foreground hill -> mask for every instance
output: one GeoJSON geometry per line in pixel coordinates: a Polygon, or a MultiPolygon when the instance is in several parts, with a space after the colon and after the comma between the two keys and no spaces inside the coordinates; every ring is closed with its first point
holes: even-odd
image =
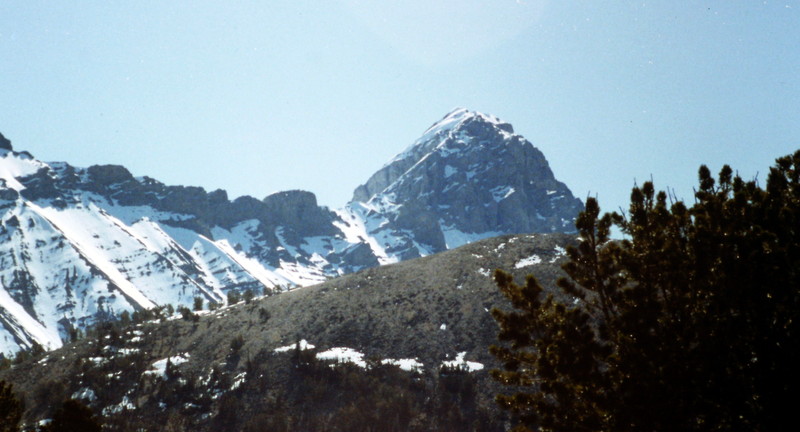
{"type": "Polygon", "coordinates": [[[64,162],[46,163],[23,151],[15,151],[9,141],[0,135],[0,355],[10,356],[20,350],[55,349],[76,334],[97,323],[166,305],[226,304],[229,295],[277,292],[292,286],[307,286],[355,271],[436,253],[492,236],[528,232],[573,232],[573,220],[582,206],[565,185],[556,180],[542,153],[504,122],[492,116],[458,109],[443,118],[356,190],[352,201],[336,211],[318,205],[312,192],[282,191],[260,199],[245,196],[230,200],[223,190],[209,192],[197,187],[169,186],[149,177],[135,177],[122,166],[106,165],[78,168],[64,162]]]}
{"type": "Polygon", "coordinates": [[[533,272],[545,286],[553,287],[566,246],[575,240],[573,235],[543,234],[494,237],[439,254],[358,272],[320,284],[250,301],[194,316],[189,313],[123,326],[109,326],[85,338],[0,372],[0,378],[11,382],[24,396],[28,424],[47,417],[64,398],[79,398],[118,430],[375,430],[377,422],[387,422],[398,430],[502,430],[503,419],[491,400],[496,389],[486,374],[495,365],[486,348],[496,340],[497,327],[489,313],[492,307],[508,307],[490,277],[495,267],[510,270],[519,278],[533,272]],[[331,366],[337,357],[343,364],[331,366]]]}

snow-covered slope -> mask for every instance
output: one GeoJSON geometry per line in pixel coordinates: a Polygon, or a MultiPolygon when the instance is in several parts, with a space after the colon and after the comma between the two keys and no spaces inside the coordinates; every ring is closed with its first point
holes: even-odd
{"type": "Polygon", "coordinates": [[[318,205],[312,192],[284,191],[259,200],[248,196],[230,201],[223,190],[209,192],[197,187],[167,186],[149,177],[136,178],[122,166],[109,165],[75,168],[66,163],[43,163],[26,152],[15,152],[3,135],[0,150],[0,353],[9,355],[21,349],[58,347],[73,331],[123,314],[164,305],[189,306],[199,297],[206,303],[225,303],[229,292],[279,292],[293,286],[308,286],[342,274],[437,252],[503,233],[572,231],[572,220],[582,206],[562,183],[555,180],[540,152],[505,123],[491,116],[459,109],[447,115],[356,190],[353,201],[335,212],[318,205]]]}
{"type": "Polygon", "coordinates": [[[60,346],[74,328],[81,329],[105,319],[113,319],[125,311],[131,312],[161,305],[191,305],[197,296],[205,302],[225,303],[227,291],[277,289],[291,285],[312,282],[308,269],[268,268],[238,249],[239,243],[231,244],[241,226],[232,227],[229,238],[211,239],[190,229],[171,226],[168,222],[191,220],[191,215],[162,211],[149,206],[124,206],[115,200],[81,188],[45,190],[43,178],[51,180],[50,185],[62,186],[65,171],[73,169],[64,165],[48,165],[14,151],[0,150],[0,172],[5,181],[0,190],[0,345],[0,352],[8,354],[37,345],[47,349],[60,346]]]}

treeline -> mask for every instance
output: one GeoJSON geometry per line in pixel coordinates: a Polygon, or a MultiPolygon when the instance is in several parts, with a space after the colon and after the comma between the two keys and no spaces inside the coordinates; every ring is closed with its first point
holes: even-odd
{"type": "Polygon", "coordinates": [[[220,430],[289,432],[294,431],[364,432],[371,431],[504,431],[502,418],[489,397],[479,394],[480,381],[487,379],[458,368],[444,368],[438,371],[421,373],[404,371],[393,365],[383,365],[376,361],[369,361],[366,369],[347,363],[337,364],[316,359],[316,351],[296,349],[284,355],[266,351],[250,356],[238,350],[235,338],[225,364],[214,367],[210,375],[206,377],[182,373],[178,368],[168,368],[166,380],[145,378],[142,387],[143,403],[133,416],[130,411],[106,417],[106,429],[122,431],[153,430],[179,431],[183,430],[214,431],[220,430]],[[167,407],[159,411],[150,408],[167,407]]]}
{"type": "MultiPolygon", "coordinates": [[[[295,349],[287,353],[276,353],[264,348],[253,355],[243,348],[244,339],[239,336],[231,338],[226,358],[209,369],[195,369],[167,362],[164,374],[143,372],[151,369],[152,359],[140,350],[120,355],[113,354],[124,346],[123,331],[104,326],[87,357],[75,359],[69,383],[57,378],[41,380],[24,394],[28,408],[24,418],[31,431],[39,418],[55,419],[59,412],[78,412],[110,431],[265,431],[484,431],[502,431],[505,417],[495,407],[490,394],[484,390],[489,380],[485,373],[470,373],[463,369],[444,367],[434,371],[409,372],[392,365],[384,365],[377,359],[368,359],[366,369],[347,363],[337,364],[316,358],[316,351],[295,349]]],[[[24,410],[18,410],[17,423],[24,410]]]]}
{"type": "MultiPolygon", "coordinates": [[[[29,426],[24,430],[34,432],[100,432],[102,428],[99,418],[85,405],[79,401],[72,399],[66,399],[52,414],[48,420],[29,426]]],[[[0,432],[18,432],[22,430],[20,424],[24,411],[25,405],[23,401],[14,391],[12,385],[0,380],[0,432]]]]}

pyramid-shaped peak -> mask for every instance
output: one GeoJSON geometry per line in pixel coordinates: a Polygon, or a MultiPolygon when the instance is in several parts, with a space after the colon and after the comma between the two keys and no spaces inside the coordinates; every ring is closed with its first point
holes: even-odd
{"type": "MultiPolygon", "coordinates": [[[[494,116],[459,108],[452,111],[426,131],[414,144],[385,165],[354,191],[352,207],[372,212],[372,226],[387,233],[412,232],[420,255],[434,253],[474,240],[504,233],[543,232],[574,232],[574,219],[584,206],[565,185],[556,179],[541,151],[520,135],[513,133],[511,126],[494,116]]],[[[414,256],[413,246],[402,251],[404,259],[414,256]]]]}
{"type": "MultiPolygon", "coordinates": [[[[462,149],[473,147],[471,144],[483,142],[491,142],[497,145],[502,145],[514,139],[517,144],[524,143],[532,147],[523,137],[514,134],[514,130],[511,125],[494,116],[476,111],[471,111],[465,108],[455,108],[425,131],[422,136],[391,160],[354,191],[352,201],[367,202],[379,193],[386,191],[389,186],[402,177],[413,167],[429,158],[431,154],[438,152],[466,154],[457,151],[456,147],[462,149]]],[[[474,146],[481,151],[486,149],[474,146]]],[[[477,153],[471,155],[476,157],[477,153]]],[[[468,163],[465,158],[464,163],[468,163]]]]}

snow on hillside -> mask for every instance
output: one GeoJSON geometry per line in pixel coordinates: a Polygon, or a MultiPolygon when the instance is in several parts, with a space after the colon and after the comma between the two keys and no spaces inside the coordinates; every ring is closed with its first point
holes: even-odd
{"type": "MultiPolygon", "coordinates": [[[[159,224],[157,220],[186,220],[190,216],[155,210],[148,206],[124,206],[91,192],[72,190],[66,204],[57,205],[49,198],[30,200],[18,194],[27,188],[18,180],[44,169],[53,177],[58,177],[50,166],[22,154],[2,149],[0,176],[5,186],[0,186],[0,334],[0,353],[10,355],[21,348],[29,349],[35,344],[50,349],[60,346],[73,328],[82,328],[98,320],[143,308],[152,308],[158,305],[191,305],[196,296],[211,302],[225,302],[225,290],[239,286],[273,287],[308,283],[308,269],[269,270],[257,261],[234,249],[226,238],[211,240],[191,230],[159,224]]],[[[253,243],[238,226],[230,233],[230,239],[253,243]]],[[[225,231],[217,228],[216,233],[224,238],[225,231]]],[[[59,171],[64,171],[65,164],[59,164],[59,171]]]]}
{"type": "Polygon", "coordinates": [[[4,181],[6,187],[19,191],[25,188],[17,179],[17,178],[35,173],[40,169],[46,167],[47,165],[25,154],[20,154],[4,149],[0,149],[0,180],[4,181]]]}
{"type": "Polygon", "coordinates": [[[391,256],[387,251],[387,247],[396,246],[398,242],[397,237],[379,229],[388,223],[375,209],[363,203],[352,203],[349,207],[335,211],[342,221],[333,222],[344,234],[346,240],[352,244],[367,243],[381,265],[394,263],[398,261],[397,256],[391,256]]]}

